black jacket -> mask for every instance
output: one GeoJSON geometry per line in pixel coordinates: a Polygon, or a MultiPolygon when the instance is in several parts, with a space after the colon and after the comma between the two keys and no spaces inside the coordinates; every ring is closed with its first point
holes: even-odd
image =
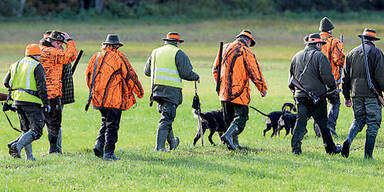
{"type": "MultiPolygon", "coordinates": [[[[42,101],[43,105],[47,105],[49,104],[47,91],[46,82],[46,74],[42,64],[38,64],[34,70],[34,74],[36,82],[37,92],[38,92],[38,96],[42,101]]],[[[9,82],[11,78],[11,70],[9,70],[6,75],[3,81],[3,83],[6,88],[10,88],[9,82]]],[[[16,105],[30,105],[35,103],[33,103],[20,101],[16,101],[15,104],[16,105]]]]}
{"type": "MultiPolygon", "coordinates": [[[[160,100],[170,102],[174,104],[178,105],[182,103],[182,90],[183,89],[174,87],[162,85],[154,85],[153,92],[153,96],[154,100],[158,101],[160,100]]],[[[179,50],[176,54],[175,60],[178,71],[180,78],[186,80],[191,81],[195,81],[199,79],[199,75],[192,71],[194,69],[193,68],[187,55],[181,50],[179,50]]],[[[151,56],[150,56],[147,61],[144,71],[145,75],[150,77],[151,75],[151,56]]]]}
{"type": "MultiPolygon", "coordinates": [[[[368,84],[363,54],[363,50],[361,44],[359,46],[350,51],[346,58],[346,63],[342,79],[342,84],[343,94],[346,100],[351,98],[349,97],[376,97],[373,92],[369,89],[368,84]]],[[[374,43],[370,41],[365,41],[365,46],[367,54],[368,60],[369,69],[372,82],[377,90],[380,94],[383,90],[384,86],[384,58],[383,54],[381,50],[375,47],[374,43]]]]}
{"type": "MultiPolygon", "coordinates": [[[[327,57],[314,45],[309,44],[304,50],[299,52],[293,57],[290,68],[290,77],[293,75],[299,80],[306,90],[307,90],[319,97],[324,95],[328,92],[334,91],[336,88],[336,83],[334,78],[332,74],[332,69],[329,61],[327,57]]],[[[302,91],[296,88],[295,87],[294,93],[294,97],[307,97],[307,95],[302,91]]]]}

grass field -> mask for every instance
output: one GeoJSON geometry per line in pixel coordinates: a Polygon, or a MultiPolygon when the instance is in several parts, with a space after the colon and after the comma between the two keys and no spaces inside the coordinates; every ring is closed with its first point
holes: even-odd
{"type": "MultiPolygon", "coordinates": [[[[309,132],[303,140],[303,155],[297,156],[291,154],[290,141],[291,135],[271,138],[261,136],[265,123],[264,117],[251,110],[246,128],[239,138],[241,144],[251,148],[247,150],[230,152],[223,145],[211,146],[206,142],[205,146],[192,146],[192,140],[196,132],[197,122],[190,111],[194,91],[192,82],[185,82],[183,91],[184,101],[178,109],[176,119],[173,125],[175,134],[182,140],[178,149],[169,153],[154,152],[155,136],[159,115],[155,107],[150,108],[148,104],[150,92],[150,79],[143,74],[144,65],[152,49],[162,45],[162,37],[169,31],[179,31],[186,42],[180,47],[190,56],[195,71],[202,76],[198,91],[201,99],[203,111],[216,110],[220,105],[214,89],[215,85],[211,73],[211,67],[220,39],[228,43],[243,28],[250,29],[256,37],[257,45],[253,49],[261,66],[269,88],[268,95],[262,99],[252,84],[251,104],[267,112],[281,109],[281,105],[286,102],[293,102],[291,94],[287,87],[288,71],[291,57],[304,46],[302,39],[305,34],[318,31],[318,20],[305,19],[298,21],[289,18],[269,19],[246,18],[237,20],[218,20],[172,24],[163,21],[137,22],[123,20],[94,22],[75,22],[63,21],[59,22],[45,21],[30,22],[22,21],[0,21],[0,77],[3,78],[10,64],[23,57],[25,44],[38,42],[42,32],[52,29],[68,31],[75,41],[79,49],[83,49],[85,53],[75,73],[75,95],[76,103],[65,106],[62,126],[63,134],[63,155],[46,155],[49,147],[46,130],[41,138],[32,144],[36,161],[15,160],[8,155],[7,143],[17,137],[18,133],[10,129],[4,115],[0,115],[0,191],[220,191],[224,190],[231,191],[382,191],[384,175],[384,138],[381,130],[377,138],[373,161],[363,160],[365,137],[365,130],[353,141],[350,158],[346,159],[339,155],[331,156],[325,154],[321,139],[317,138],[312,130],[312,119],[308,124],[309,132]],[[145,89],[144,99],[138,99],[138,105],[123,113],[116,153],[122,160],[115,162],[105,162],[94,156],[92,150],[101,119],[98,110],[83,111],[89,93],[85,83],[84,71],[90,56],[98,50],[107,33],[117,33],[125,46],[121,48],[135,69],[145,89]]],[[[344,33],[346,52],[359,44],[358,34],[366,27],[377,28],[379,38],[384,36],[384,23],[379,19],[371,21],[356,21],[335,20],[335,36],[344,33]]],[[[337,126],[338,137],[334,141],[341,144],[346,136],[353,117],[352,110],[342,106],[337,126]]],[[[18,124],[17,114],[10,114],[13,124],[18,124]]],[[[380,40],[376,45],[383,50],[384,45],[380,40]]],[[[214,141],[219,144],[219,138],[215,134],[214,141]]]]}

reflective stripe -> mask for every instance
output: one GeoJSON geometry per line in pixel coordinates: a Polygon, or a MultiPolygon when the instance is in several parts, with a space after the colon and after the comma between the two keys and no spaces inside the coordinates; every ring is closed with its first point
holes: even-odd
{"type": "Polygon", "coordinates": [[[169,77],[157,75],[156,74],[155,79],[161,79],[166,80],[173,81],[181,83],[182,81],[182,80],[178,78],[169,77]]]}
{"type": "Polygon", "coordinates": [[[156,68],[156,71],[164,72],[173,73],[179,75],[178,71],[176,70],[164,68],[156,68]]]}

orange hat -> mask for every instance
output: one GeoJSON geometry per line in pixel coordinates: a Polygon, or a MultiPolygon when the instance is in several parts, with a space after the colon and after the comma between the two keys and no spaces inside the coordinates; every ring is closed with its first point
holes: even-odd
{"type": "Polygon", "coordinates": [[[30,44],[28,45],[27,46],[25,51],[25,55],[27,56],[31,56],[36,55],[40,56],[41,54],[40,48],[38,44],[30,44]]]}
{"type": "Polygon", "coordinates": [[[250,47],[251,47],[255,45],[255,40],[253,36],[250,31],[246,30],[242,30],[244,31],[240,31],[242,32],[235,37],[237,38],[241,36],[245,36],[248,37],[251,41],[251,43],[250,47]]]}
{"type": "Polygon", "coordinates": [[[175,32],[170,32],[168,33],[166,38],[161,38],[165,41],[179,41],[180,43],[184,42],[183,38],[182,40],[179,33],[175,32]]]}
{"type": "Polygon", "coordinates": [[[357,36],[359,37],[364,36],[364,38],[366,38],[372,40],[380,40],[380,38],[376,37],[376,31],[375,29],[365,28],[363,32],[363,34],[357,36]]]}

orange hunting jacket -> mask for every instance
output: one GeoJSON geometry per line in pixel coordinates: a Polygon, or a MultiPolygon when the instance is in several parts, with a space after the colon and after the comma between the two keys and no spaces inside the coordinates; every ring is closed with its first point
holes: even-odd
{"type": "Polygon", "coordinates": [[[344,66],[345,56],[343,52],[343,43],[338,39],[334,37],[330,34],[326,32],[321,32],[323,33],[320,33],[321,38],[327,42],[326,44],[322,46],[321,51],[322,53],[326,55],[331,64],[333,76],[337,82],[341,78],[340,71],[343,67],[344,66]]]}
{"type": "MultiPolygon", "coordinates": [[[[267,91],[267,86],[263,76],[262,72],[254,54],[240,39],[235,41],[224,45],[223,48],[223,54],[221,68],[221,84],[219,94],[219,99],[222,101],[230,101],[230,102],[242,105],[248,105],[250,101],[250,95],[249,78],[254,83],[260,92],[264,92],[267,91]]],[[[217,54],[213,67],[213,75],[216,82],[218,77],[218,71],[219,59],[217,54]]]]}
{"type": "Polygon", "coordinates": [[[62,77],[63,65],[72,62],[76,59],[77,54],[76,47],[74,41],[71,40],[67,42],[67,49],[58,49],[54,47],[44,46],[46,45],[40,45],[41,52],[41,56],[40,61],[45,69],[46,75],[46,82],[48,93],[48,98],[51,99],[57,97],[62,97],[62,77]]]}
{"type": "MultiPolygon", "coordinates": [[[[95,108],[112,108],[126,110],[136,103],[135,97],[133,92],[141,99],[144,95],[144,91],[136,73],[127,59],[122,52],[108,47],[103,49],[100,53],[97,63],[94,84],[92,94],[92,103],[95,108]]],[[[95,63],[98,52],[90,58],[86,72],[86,81],[89,88],[91,87],[95,63]]]]}

